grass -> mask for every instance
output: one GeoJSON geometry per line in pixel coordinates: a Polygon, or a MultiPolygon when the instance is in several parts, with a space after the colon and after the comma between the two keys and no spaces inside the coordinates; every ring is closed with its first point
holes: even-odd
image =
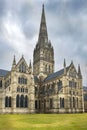
{"type": "Polygon", "coordinates": [[[8,114],[4,115],[0,115],[0,130],[7,130],[5,129],[10,130],[87,130],[87,114],[85,113],[83,114],[24,114],[14,115],[8,114]]]}

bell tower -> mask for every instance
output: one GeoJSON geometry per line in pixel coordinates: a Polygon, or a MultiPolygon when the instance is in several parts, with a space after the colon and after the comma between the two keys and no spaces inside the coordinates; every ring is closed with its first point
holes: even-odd
{"type": "Polygon", "coordinates": [[[33,55],[33,69],[34,75],[39,75],[37,76],[41,75],[40,76],[44,75],[45,77],[50,74],[54,72],[54,50],[50,40],[48,40],[48,36],[46,22],[45,14],[44,5],[42,7],[42,13],[40,27],[38,41],[34,50],[33,55]]]}

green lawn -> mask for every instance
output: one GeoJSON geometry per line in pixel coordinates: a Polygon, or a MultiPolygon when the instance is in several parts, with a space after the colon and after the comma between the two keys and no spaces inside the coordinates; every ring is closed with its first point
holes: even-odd
{"type": "Polygon", "coordinates": [[[8,114],[6,115],[0,115],[0,130],[87,130],[87,114],[26,114],[12,115],[8,114]]]}

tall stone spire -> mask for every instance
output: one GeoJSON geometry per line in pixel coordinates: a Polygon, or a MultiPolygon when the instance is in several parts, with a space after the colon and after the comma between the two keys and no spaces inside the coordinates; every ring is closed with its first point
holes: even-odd
{"type": "Polygon", "coordinates": [[[52,45],[51,44],[50,40],[48,40],[48,36],[47,31],[46,20],[45,15],[44,4],[42,7],[42,12],[40,26],[39,34],[38,39],[36,46],[34,50],[33,57],[33,69],[34,75],[36,75],[40,76],[45,77],[50,74],[54,72],[54,50],[52,45]]]}
{"type": "Polygon", "coordinates": [[[40,29],[39,33],[38,42],[39,44],[43,44],[48,42],[48,37],[47,30],[46,21],[45,14],[44,5],[43,3],[42,10],[42,14],[41,18],[40,29]]]}

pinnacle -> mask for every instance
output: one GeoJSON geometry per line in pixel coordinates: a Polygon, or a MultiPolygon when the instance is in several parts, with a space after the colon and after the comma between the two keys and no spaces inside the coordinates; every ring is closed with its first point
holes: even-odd
{"type": "Polygon", "coordinates": [[[14,54],[13,65],[16,65],[15,55],[14,54]]]}
{"type": "Polygon", "coordinates": [[[41,43],[39,44],[44,43],[48,41],[48,37],[47,30],[46,21],[45,14],[44,5],[43,3],[42,9],[42,13],[40,27],[39,35],[38,42],[41,43]]]}

